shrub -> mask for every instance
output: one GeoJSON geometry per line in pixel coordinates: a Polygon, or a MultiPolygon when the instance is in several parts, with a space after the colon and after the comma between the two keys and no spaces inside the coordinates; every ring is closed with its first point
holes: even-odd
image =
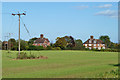
{"type": "Polygon", "coordinates": [[[50,49],[55,50],[54,46],[53,48],[50,49]]]}
{"type": "Polygon", "coordinates": [[[30,55],[26,55],[28,54],[24,52],[21,52],[19,57],[17,53],[17,59],[32,59],[37,58],[35,55],[30,53],[30,55]]]}
{"type": "Polygon", "coordinates": [[[91,50],[96,51],[96,49],[94,48],[91,50]]]}
{"type": "Polygon", "coordinates": [[[89,50],[89,48],[85,48],[85,50],[89,50]]]}
{"type": "Polygon", "coordinates": [[[27,58],[27,54],[23,52],[21,52],[19,56],[17,53],[17,59],[26,59],[27,58]]]}
{"type": "Polygon", "coordinates": [[[33,59],[37,57],[33,54],[29,54],[31,55],[28,57],[33,59]]]}
{"type": "Polygon", "coordinates": [[[103,49],[99,50],[97,49],[94,51],[99,51],[110,52],[118,52],[118,49],[103,49]]]}
{"type": "Polygon", "coordinates": [[[28,49],[29,50],[36,50],[36,46],[30,45],[28,49]]]}
{"type": "Polygon", "coordinates": [[[36,48],[36,50],[44,50],[43,46],[35,46],[36,48]]]}
{"type": "Polygon", "coordinates": [[[55,47],[56,50],[61,50],[61,48],[59,47],[55,47]]]}
{"type": "Polygon", "coordinates": [[[48,46],[44,49],[49,50],[53,49],[50,47],[52,46],[48,46]]]}
{"type": "Polygon", "coordinates": [[[118,78],[119,74],[120,76],[120,71],[119,73],[118,69],[114,70],[111,70],[111,71],[100,74],[98,75],[101,77],[105,77],[105,78],[113,76],[114,78],[118,78]]]}

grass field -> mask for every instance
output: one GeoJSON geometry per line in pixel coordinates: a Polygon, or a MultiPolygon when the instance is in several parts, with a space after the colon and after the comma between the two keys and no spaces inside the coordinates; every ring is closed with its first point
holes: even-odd
{"type": "MultiPolygon", "coordinates": [[[[2,51],[2,58],[3,74],[3,78],[97,78],[101,77],[100,74],[105,74],[103,73],[108,72],[110,71],[118,68],[119,67],[113,65],[118,63],[118,53],[116,52],[104,52],[86,51],[31,51],[36,55],[41,55],[49,57],[47,58],[49,59],[44,59],[26,60],[13,60],[14,57],[15,59],[17,52],[18,51],[11,51],[11,53],[7,53],[7,51],[2,51]]],[[[110,77],[115,77],[113,76],[107,76],[110,77]]],[[[29,51],[27,51],[25,52],[29,53],[29,51]]]]}

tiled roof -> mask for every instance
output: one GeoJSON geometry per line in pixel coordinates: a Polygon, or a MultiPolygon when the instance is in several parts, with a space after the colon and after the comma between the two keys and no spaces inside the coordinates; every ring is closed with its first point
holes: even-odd
{"type": "Polygon", "coordinates": [[[102,40],[98,39],[88,39],[87,41],[82,44],[95,44],[94,41],[96,41],[96,44],[104,44],[102,40]],[[89,40],[91,40],[91,43],[89,43],[89,40]]]}
{"type": "Polygon", "coordinates": [[[45,39],[48,43],[50,41],[46,38],[39,38],[35,40],[34,43],[44,43],[45,39]]]}

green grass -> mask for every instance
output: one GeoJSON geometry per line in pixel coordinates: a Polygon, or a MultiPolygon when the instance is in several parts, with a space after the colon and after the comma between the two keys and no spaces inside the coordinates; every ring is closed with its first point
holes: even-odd
{"type": "MultiPolygon", "coordinates": [[[[116,69],[119,67],[113,65],[118,63],[118,53],[116,52],[104,52],[86,51],[59,51],[61,50],[55,51],[51,51],[47,50],[49,51],[32,51],[36,56],[43,55],[41,56],[46,56],[49,58],[47,59],[26,60],[13,60],[14,57],[15,59],[17,52],[18,51],[11,51],[11,53],[7,53],[7,51],[3,51],[2,54],[2,58],[3,74],[3,78],[98,78],[102,77],[98,74],[103,74],[106,72],[108,72],[114,69],[116,69]]],[[[27,51],[25,52],[29,53],[31,52],[27,51]]],[[[110,78],[114,76],[109,76],[110,78]]]]}

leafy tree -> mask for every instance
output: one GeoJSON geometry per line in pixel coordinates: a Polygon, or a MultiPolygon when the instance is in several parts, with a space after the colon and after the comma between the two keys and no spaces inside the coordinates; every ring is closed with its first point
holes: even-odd
{"type": "Polygon", "coordinates": [[[82,40],[78,39],[76,40],[75,41],[75,45],[74,49],[78,50],[85,49],[83,45],[83,44],[82,40]]]}
{"type": "Polygon", "coordinates": [[[106,35],[107,36],[100,36],[100,38],[99,39],[103,41],[105,44],[107,48],[109,48],[111,44],[110,37],[106,35]]]}
{"type": "Polygon", "coordinates": [[[7,46],[6,41],[3,41],[2,44],[2,50],[7,50],[7,46]]]}
{"type": "MultiPolygon", "coordinates": [[[[20,50],[28,50],[26,49],[28,45],[28,42],[24,40],[20,40],[20,50]]],[[[17,51],[18,49],[18,45],[19,43],[17,39],[17,41],[17,51]]]]}
{"type": "Polygon", "coordinates": [[[55,45],[54,43],[55,47],[60,47],[61,49],[65,49],[67,44],[67,40],[66,42],[65,38],[61,37],[62,38],[58,37],[57,37],[55,45]]]}
{"type": "Polygon", "coordinates": [[[72,48],[75,46],[75,42],[73,37],[71,36],[66,36],[64,37],[67,42],[67,47],[72,48]]]}
{"type": "Polygon", "coordinates": [[[12,38],[8,40],[8,48],[11,50],[16,50],[17,49],[16,40],[13,38],[12,38]]]}
{"type": "Polygon", "coordinates": [[[34,43],[34,41],[38,38],[35,37],[31,39],[28,41],[28,43],[29,45],[34,43]]]}
{"type": "Polygon", "coordinates": [[[71,48],[75,46],[74,38],[71,36],[67,36],[63,37],[59,38],[61,37],[57,37],[56,42],[54,45],[56,46],[54,47],[60,47],[61,49],[70,48],[71,48]]]}

